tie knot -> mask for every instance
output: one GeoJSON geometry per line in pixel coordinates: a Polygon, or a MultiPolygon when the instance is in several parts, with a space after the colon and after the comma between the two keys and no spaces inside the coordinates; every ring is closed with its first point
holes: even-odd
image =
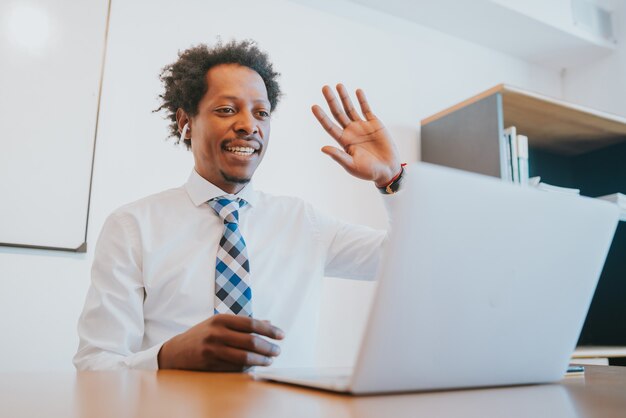
{"type": "Polygon", "coordinates": [[[215,198],[208,201],[209,206],[214,209],[218,216],[223,220],[225,224],[229,223],[233,223],[237,224],[239,219],[238,210],[245,206],[246,202],[242,199],[238,198],[233,195],[227,195],[215,198]]]}

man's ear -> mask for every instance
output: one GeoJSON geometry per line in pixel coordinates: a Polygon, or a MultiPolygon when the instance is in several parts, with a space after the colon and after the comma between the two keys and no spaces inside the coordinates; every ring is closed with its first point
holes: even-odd
{"type": "MultiPolygon", "coordinates": [[[[186,113],[182,108],[178,108],[176,112],[176,117],[178,129],[178,133],[182,133],[185,125],[189,124],[187,132],[189,133],[191,129],[191,121],[186,113]]],[[[190,138],[186,138],[184,139],[188,139],[190,138]]]]}

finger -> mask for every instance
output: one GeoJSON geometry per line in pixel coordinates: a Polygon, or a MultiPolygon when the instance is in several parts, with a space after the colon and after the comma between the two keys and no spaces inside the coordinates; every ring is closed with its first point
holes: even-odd
{"type": "Polygon", "coordinates": [[[268,321],[266,321],[248,317],[235,315],[224,314],[222,315],[216,315],[216,320],[227,328],[231,330],[247,333],[253,333],[275,339],[279,340],[284,338],[284,332],[279,328],[274,326],[268,321]]]}
{"type": "Polygon", "coordinates": [[[324,146],[321,150],[332,158],[338,163],[345,169],[350,173],[354,168],[354,162],[352,157],[346,152],[335,147],[329,146],[324,146]]]}
{"type": "Polygon", "coordinates": [[[281,350],[279,346],[268,341],[258,335],[231,331],[223,337],[224,344],[234,348],[237,348],[252,352],[269,357],[274,357],[279,355],[281,350]]]}
{"type": "Polygon", "coordinates": [[[312,111],[318,121],[328,134],[336,140],[339,141],[342,135],[343,130],[336,125],[330,120],[322,109],[317,105],[312,106],[312,111]]]}
{"type": "Polygon", "coordinates": [[[357,89],[356,92],[357,99],[358,99],[361,110],[364,116],[368,121],[376,118],[371,109],[368,102],[364,92],[360,89],[357,89]]]}
{"type": "Polygon", "coordinates": [[[322,89],[322,92],[332,114],[335,119],[341,127],[345,128],[351,121],[345,113],[341,107],[338,100],[332,90],[329,86],[325,85],[322,89]]]}
{"type": "Polygon", "coordinates": [[[352,121],[358,121],[362,120],[360,116],[354,107],[351,100],[347,88],[342,84],[338,84],[336,87],[340,97],[345,112],[352,121]]]}
{"type": "Polygon", "coordinates": [[[222,346],[215,350],[213,354],[217,359],[230,364],[247,367],[248,366],[267,366],[273,363],[273,358],[259,354],[236,348],[226,346],[222,346]]]}

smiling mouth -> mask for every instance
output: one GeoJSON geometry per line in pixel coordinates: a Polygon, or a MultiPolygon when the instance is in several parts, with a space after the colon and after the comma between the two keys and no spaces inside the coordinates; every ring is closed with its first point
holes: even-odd
{"type": "Polygon", "coordinates": [[[253,155],[256,151],[254,148],[250,147],[234,146],[236,147],[226,147],[224,148],[227,152],[232,153],[239,156],[249,156],[253,155]]]}

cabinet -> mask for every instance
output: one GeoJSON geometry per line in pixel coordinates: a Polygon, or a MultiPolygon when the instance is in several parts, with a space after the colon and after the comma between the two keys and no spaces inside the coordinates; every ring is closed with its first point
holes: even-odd
{"type": "MultiPolygon", "coordinates": [[[[504,178],[505,163],[501,159],[505,128],[515,125],[518,134],[528,135],[530,176],[540,176],[543,183],[580,189],[582,195],[594,197],[620,192],[626,194],[626,118],[616,116],[501,84],[421,121],[421,159],[428,162],[504,178]]],[[[580,338],[579,345],[626,346],[626,222],[620,222],[610,250],[580,338]]]]}

